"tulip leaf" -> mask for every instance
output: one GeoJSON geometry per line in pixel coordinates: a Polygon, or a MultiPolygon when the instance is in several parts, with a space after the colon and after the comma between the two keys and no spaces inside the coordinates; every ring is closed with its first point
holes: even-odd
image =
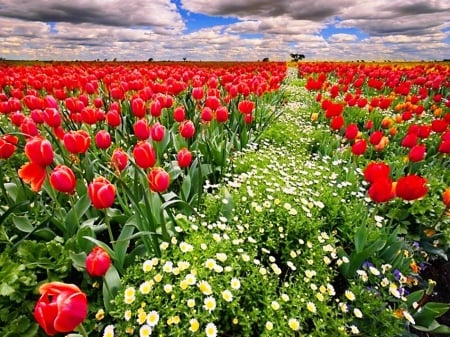
{"type": "Polygon", "coordinates": [[[103,288],[102,286],[103,298],[104,304],[106,311],[111,311],[114,307],[113,303],[114,299],[121,287],[121,281],[120,276],[115,267],[112,264],[104,276],[103,288]]]}
{"type": "Polygon", "coordinates": [[[12,220],[16,228],[21,231],[27,233],[31,233],[35,228],[28,217],[26,216],[21,216],[13,215],[12,218],[12,220]]]}

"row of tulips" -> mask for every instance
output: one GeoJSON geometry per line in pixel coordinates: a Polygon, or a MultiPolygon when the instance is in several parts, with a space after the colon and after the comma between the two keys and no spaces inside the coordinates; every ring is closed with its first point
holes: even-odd
{"type": "MultiPolygon", "coordinates": [[[[0,166],[4,173],[0,179],[1,198],[0,223],[8,239],[0,241],[0,247],[14,251],[27,240],[53,240],[60,237],[68,245],[67,252],[73,260],[73,270],[66,279],[77,279],[78,271],[86,271],[83,283],[92,284],[96,278],[103,277],[103,299],[97,293],[95,301],[103,300],[105,309],[111,309],[111,301],[120,287],[120,276],[137,255],[159,256],[160,242],[169,240],[176,232],[178,213],[192,214],[202,201],[203,186],[206,181],[216,182],[230,169],[232,152],[257,141],[262,132],[278,114],[276,106],[283,102],[283,94],[278,90],[286,74],[286,65],[282,63],[251,63],[202,65],[192,64],[174,65],[147,63],[60,63],[62,64],[27,65],[1,64],[0,69],[0,166]]],[[[64,283],[45,272],[38,281],[43,284],[39,289],[41,296],[34,310],[34,317],[48,336],[70,332],[76,328],[85,335],[81,323],[87,315],[87,298],[77,285],[64,283]]]]}
{"type": "Polygon", "coordinates": [[[316,109],[311,116],[313,121],[328,128],[330,136],[316,149],[323,154],[330,154],[337,149],[348,154],[348,161],[364,173],[365,181],[361,183],[367,187],[367,195],[376,204],[385,204],[384,208],[377,208],[381,215],[390,218],[394,227],[399,226],[413,238],[430,251],[446,257],[450,247],[450,238],[445,228],[440,222],[444,221],[449,208],[450,176],[448,169],[450,149],[450,67],[444,63],[402,64],[328,63],[301,63],[298,68],[298,74],[306,80],[305,88],[316,94],[316,109]],[[421,199],[421,206],[414,206],[412,201],[421,199]],[[407,203],[390,202],[399,199],[407,203]],[[330,149],[330,144],[336,145],[330,149]]]}

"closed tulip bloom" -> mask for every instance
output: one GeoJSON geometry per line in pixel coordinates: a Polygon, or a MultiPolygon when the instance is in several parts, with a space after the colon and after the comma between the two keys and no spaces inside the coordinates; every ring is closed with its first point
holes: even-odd
{"type": "Polygon", "coordinates": [[[169,175],[163,168],[159,167],[155,167],[149,172],[148,177],[147,175],[150,188],[152,191],[161,193],[167,190],[170,184],[170,177],[169,175]]]}
{"type": "Polygon", "coordinates": [[[339,130],[343,127],[344,123],[344,119],[340,114],[339,116],[333,117],[331,119],[330,125],[331,129],[335,130],[339,130]]]}
{"type": "Polygon", "coordinates": [[[448,154],[450,154],[450,139],[444,140],[443,138],[440,144],[439,143],[438,152],[448,154]]]}
{"type": "Polygon", "coordinates": [[[204,96],[204,91],[203,87],[194,87],[192,90],[192,97],[196,100],[201,100],[204,96]]]}
{"type": "Polygon", "coordinates": [[[427,194],[428,190],[426,184],[427,180],[425,178],[412,174],[411,175],[405,176],[398,179],[396,186],[396,195],[401,198],[405,200],[413,200],[418,199],[423,197],[427,194]]]}
{"type": "Polygon", "coordinates": [[[14,153],[16,149],[16,145],[18,141],[18,139],[16,136],[12,136],[12,135],[7,134],[2,137],[0,137],[0,159],[7,159],[11,157],[14,153]]]}
{"type": "Polygon", "coordinates": [[[68,167],[64,165],[57,165],[52,171],[50,175],[50,183],[53,188],[58,191],[64,193],[73,193],[76,186],[76,179],[74,174],[72,170],[68,167]]]}
{"type": "Polygon", "coordinates": [[[417,134],[412,133],[408,133],[403,139],[401,143],[401,146],[411,148],[416,145],[418,141],[418,137],[417,134]]]}
{"type": "Polygon", "coordinates": [[[150,136],[150,127],[148,124],[147,120],[143,119],[139,119],[141,120],[136,121],[133,126],[133,130],[136,137],[140,140],[147,140],[150,136]]]}
{"type": "Polygon", "coordinates": [[[195,128],[194,123],[190,120],[186,120],[181,123],[179,127],[179,132],[183,138],[184,138],[188,139],[193,137],[195,133],[195,128]]]}
{"type": "Polygon", "coordinates": [[[192,154],[187,148],[183,148],[178,152],[177,157],[178,165],[182,168],[184,168],[189,167],[192,161],[192,154]]]}
{"type": "Polygon", "coordinates": [[[104,130],[99,130],[95,136],[95,140],[96,146],[100,149],[107,149],[111,144],[111,136],[108,131],[104,130]]]}
{"type": "Polygon", "coordinates": [[[410,149],[408,156],[408,157],[411,162],[417,162],[422,161],[425,157],[426,146],[421,144],[420,145],[416,145],[410,149]]]}
{"type": "Polygon", "coordinates": [[[213,113],[211,108],[205,106],[202,110],[200,116],[201,120],[204,122],[210,122],[213,118],[213,113]]]}
{"type": "Polygon", "coordinates": [[[217,108],[216,113],[216,120],[221,123],[223,123],[227,121],[229,117],[229,113],[227,108],[225,106],[221,106],[217,108]]]}
{"type": "MultiPolygon", "coordinates": [[[[36,124],[32,119],[31,117],[24,117],[21,122],[20,127],[21,132],[27,137],[33,137],[39,135],[39,131],[36,124]]],[[[22,112],[18,112],[16,113],[11,115],[10,117],[14,124],[14,116],[18,115],[17,116],[17,118],[22,118],[23,116],[22,112]]]]}
{"type": "Polygon", "coordinates": [[[83,122],[90,125],[96,124],[98,120],[98,110],[92,107],[88,106],[87,106],[83,108],[81,112],[81,117],[83,122]]]}
{"type": "Polygon", "coordinates": [[[352,123],[347,126],[345,132],[345,137],[349,140],[353,140],[357,137],[358,133],[359,132],[358,127],[356,124],[352,123]]]}
{"type": "Polygon", "coordinates": [[[109,268],[111,264],[111,259],[108,253],[102,248],[97,246],[93,248],[93,250],[87,255],[85,263],[86,267],[86,270],[91,277],[101,277],[105,275],[109,268]]]}
{"type": "Polygon", "coordinates": [[[255,106],[255,103],[252,101],[248,100],[244,100],[238,103],[238,111],[244,114],[251,114],[255,106]]]}
{"type": "Polygon", "coordinates": [[[353,145],[352,144],[351,150],[354,155],[359,155],[357,156],[364,154],[367,148],[367,144],[365,140],[364,139],[356,141],[353,145]]]}
{"type": "Polygon", "coordinates": [[[249,125],[250,124],[252,123],[254,118],[253,115],[254,114],[249,113],[251,114],[245,114],[244,116],[244,120],[245,124],[249,125]]]}
{"type": "Polygon", "coordinates": [[[366,181],[370,183],[374,183],[377,179],[384,178],[388,178],[390,174],[390,166],[383,162],[372,162],[367,165],[367,166],[364,171],[364,177],[366,181]]]}
{"type": "Polygon", "coordinates": [[[89,148],[91,140],[90,136],[88,132],[84,130],[77,130],[75,131],[70,131],[64,135],[63,142],[66,148],[70,153],[75,154],[86,153],[89,148]]]}
{"type": "Polygon", "coordinates": [[[144,169],[146,169],[152,167],[156,162],[156,154],[154,149],[150,143],[144,141],[137,143],[133,150],[133,156],[135,161],[138,166],[144,169]]]}
{"type": "Polygon", "coordinates": [[[113,153],[111,157],[111,165],[116,169],[120,171],[124,170],[128,164],[128,156],[126,152],[119,148],[118,148],[113,151],[113,153]]]}
{"type": "Polygon", "coordinates": [[[143,118],[145,116],[146,112],[146,105],[144,100],[139,97],[135,98],[133,98],[131,102],[131,108],[133,115],[139,118],[143,118]]]}
{"type": "Polygon", "coordinates": [[[448,123],[443,119],[436,119],[431,122],[431,130],[434,132],[438,133],[442,133],[446,131],[448,127],[448,123]]]}
{"type": "Polygon", "coordinates": [[[121,123],[121,118],[120,113],[116,110],[111,109],[106,113],[105,118],[108,125],[112,127],[118,127],[121,123]]]}
{"type": "Polygon", "coordinates": [[[375,180],[375,182],[369,187],[368,192],[368,194],[371,199],[376,202],[379,203],[387,202],[395,197],[395,194],[393,190],[393,184],[391,180],[391,179],[385,177],[375,180]]]}
{"type": "Polygon", "coordinates": [[[29,160],[34,163],[41,166],[47,166],[53,163],[54,156],[54,152],[51,143],[47,140],[40,137],[33,137],[26,142],[25,149],[25,153],[29,160]]]}
{"type": "Polygon", "coordinates": [[[157,117],[157,118],[161,116],[163,106],[159,100],[155,100],[151,102],[150,107],[150,113],[153,117],[157,117]]]}
{"type": "Polygon", "coordinates": [[[382,131],[378,130],[376,131],[374,131],[370,136],[369,140],[372,145],[374,145],[374,146],[379,144],[381,140],[384,135],[382,131]]]}
{"type": "Polygon", "coordinates": [[[446,206],[446,207],[450,207],[450,187],[446,188],[442,195],[443,201],[446,206]]]}
{"type": "Polygon", "coordinates": [[[215,96],[208,96],[205,101],[204,105],[214,111],[219,107],[221,103],[220,102],[219,98],[215,96]]]}
{"type": "Polygon", "coordinates": [[[43,112],[43,118],[46,124],[51,127],[57,127],[61,125],[62,118],[60,112],[55,108],[46,108],[43,112]]]}
{"type": "Polygon", "coordinates": [[[183,106],[176,107],[173,113],[173,116],[175,121],[180,123],[185,120],[185,110],[183,106]]]}
{"type": "Polygon", "coordinates": [[[42,285],[39,289],[40,297],[35,306],[33,314],[35,319],[48,336],[53,336],[60,333],[67,333],[76,329],[78,325],[82,323],[87,316],[88,309],[87,296],[76,286],[72,284],[67,284],[59,282],[51,282],[42,285]]]}
{"type": "Polygon", "coordinates": [[[165,130],[166,130],[165,126],[157,122],[151,128],[151,137],[153,141],[158,142],[162,141],[164,138],[165,134],[165,130]]]}
{"type": "Polygon", "coordinates": [[[103,209],[111,207],[114,202],[115,198],[116,189],[114,185],[109,182],[106,178],[102,177],[96,177],[88,186],[88,194],[91,201],[93,205],[96,209],[103,209]]]}

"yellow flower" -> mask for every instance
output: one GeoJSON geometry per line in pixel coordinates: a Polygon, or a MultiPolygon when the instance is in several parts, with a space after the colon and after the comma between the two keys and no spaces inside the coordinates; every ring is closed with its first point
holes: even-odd
{"type": "Polygon", "coordinates": [[[150,272],[153,268],[153,264],[152,260],[146,260],[143,264],[143,271],[146,272],[150,272]]]}
{"type": "Polygon", "coordinates": [[[228,290],[224,290],[223,292],[222,290],[222,295],[223,299],[227,302],[231,302],[233,300],[233,296],[231,292],[228,290]]]}
{"type": "Polygon", "coordinates": [[[353,301],[357,298],[355,296],[354,293],[349,290],[346,290],[345,292],[345,296],[348,300],[353,301]]]}
{"type": "Polygon", "coordinates": [[[156,326],[159,321],[159,315],[157,311],[153,310],[154,311],[149,312],[146,319],[148,325],[152,327],[156,326]]]}
{"type": "Polygon", "coordinates": [[[270,331],[273,329],[273,323],[269,321],[267,321],[265,325],[265,328],[270,331]]]}
{"type": "Polygon", "coordinates": [[[140,328],[139,333],[139,337],[148,337],[150,336],[152,332],[152,328],[151,327],[147,325],[144,325],[140,328]]]}
{"type": "Polygon", "coordinates": [[[316,307],[314,303],[312,302],[308,302],[306,308],[307,306],[307,310],[313,313],[317,312],[316,311],[316,307]]]}
{"type": "Polygon", "coordinates": [[[200,326],[200,325],[197,319],[193,318],[192,320],[191,318],[189,322],[190,324],[189,330],[192,332],[197,332],[200,326]]]}
{"type": "Polygon", "coordinates": [[[142,294],[148,294],[151,290],[154,283],[153,281],[145,281],[140,285],[139,290],[142,294]]]}
{"type": "Polygon", "coordinates": [[[211,313],[216,307],[216,301],[214,297],[210,296],[204,299],[204,309],[211,313]]]}
{"type": "Polygon", "coordinates": [[[195,305],[195,299],[188,299],[187,301],[187,305],[189,308],[193,308],[195,305]]]}
{"type": "Polygon", "coordinates": [[[161,282],[162,278],[163,278],[161,274],[157,273],[159,274],[155,275],[153,279],[154,279],[154,281],[158,283],[161,282]]]}
{"type": "Polygon", "coordinates": [[[131,310],[126,310],[124,314],[124,319],[127,321],[129,321],[131,318],[132,313],[131,310]]]}
{"type": "Polygon", "coordinates": [[[274,310],[278,310],[280,308],[280,304],[276,301],[272,301],[271,304],[271,308],[274,310]]]}
{"type": "Polygon", "coordinates": [[[206,325],[205,332],[207,337],[216,337],[217,335],[217,328],[214,323],[209,323],[206,325]]]}
{"type": "Polygon", "coordinates": [[[137,321],[139,325],[141,325],[145,323],[147,319],[147,315],[144,310],[139,310],[138,315],[137,321]]]}
{"type": "Polygon", "coordinates": [[[199,289],[203,294],[208,295],[212,294],[212,289],[211,287],[207,281],[200,281],[198,285],[199,289]]]}
{"type": "Polygon", "coordinates": [[[241,289],[240,288],[241,284],[239,280],[240,279],[234,278],[232,278],[231,281],[231,288],[235,290],[241,289]]]}
{"type": "Polygon", "coordinates": [[[95,316],[96,320],[100,321],[101,320],[105,317],[104,316],[105,313],[103,309],[99,309],[96,314],[95,316]]]}
{"type": "Polygon", "coordinates": [[[291,329],[295,331],[299,330],[300,326],[299,322],[298,320],[294,318],[290,318],[288,321],[288,324],[291,329]]]}

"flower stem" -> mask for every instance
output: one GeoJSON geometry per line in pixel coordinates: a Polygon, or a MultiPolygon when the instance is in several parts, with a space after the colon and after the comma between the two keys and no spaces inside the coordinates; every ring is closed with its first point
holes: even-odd
{"type": "Polygon", "coordinates": [[[115,243],[115,241],[113,233],[111,228],[110,221],[107,210],[106,208],[105,213],[104,221],[107,228],[108,233],[110,241],[113,247],[114,247],[115,243]]]}
{"type": "Polygon", "coordinates": [[[78,328],[77,329],[80,334],[84,337],[88,337],[88,334],[82,323],[78,326],[78,328]]]}

